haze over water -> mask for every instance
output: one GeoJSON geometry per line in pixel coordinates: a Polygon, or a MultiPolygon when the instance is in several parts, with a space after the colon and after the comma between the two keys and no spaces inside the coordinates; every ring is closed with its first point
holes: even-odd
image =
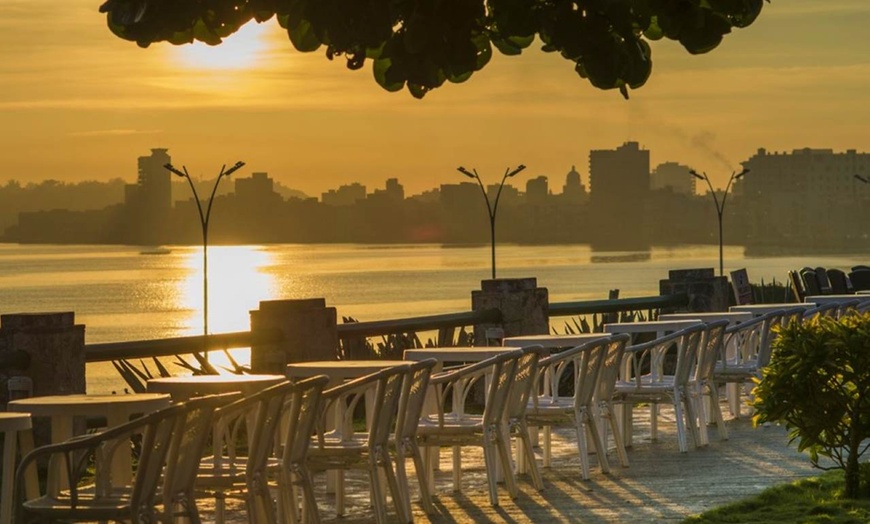
{"type": "MultiPolygon", "coordinates": [[[[257,308],[260,300],[322,297],[342,315],[366,321],[470,311],[470,293],[490,276],[489,246],[447,247],[436,245],[272,245],[211,247],[209,251],[209,323],[211,333],[249,330],[249,311],[257,308]]],[[[173,337],[202,334],[202,248],[173,246],[170,254],[145,256],[134,246],[61,246],[0,244],[0,281],[2,313],[62,311],[75,311],[77,323],[86,325],[86,343],[96,343],[173,337]]],[[[666,278],[669,269],[718,267],[717,246],[689,246],[654,248],[648,252],[594,252],[586,245],[550,246],[498,245],[498,277],[537,277],[538,285],[549,288],[550,302],[603,299],[610,289],[619,289],[622,298],[658,295],[658,280],[666,278]]],[[[745,257],[741,247],[726,247],[726,271],[746,267],[753,282],[785,281],[787,271],[807,265],[846,268],[866,261],[866,256],[745,257]]],[[[120,380],[110,365],[91,365],[88,380],[90,393],[119,387],[120,380]]]]}

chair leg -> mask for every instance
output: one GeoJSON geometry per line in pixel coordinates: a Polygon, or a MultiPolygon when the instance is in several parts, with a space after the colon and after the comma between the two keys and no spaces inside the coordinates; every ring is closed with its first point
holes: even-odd
{"type": "Polygon", "coordinates": [[[530,431],[526,424],[522,420],[518,425],[518,431],[519,439],[518,446],[520,446],[525,454],[526,460],[534,487],[539,491],[544,490],[543,482],[539,471],[534,453],[530,431]]]}
{"type": "Polygon", "coordinates": [[[683,409],[683,404],[677,391],[674,395],[675,420],[678,442],[680,453],[684,453],[688,451],[685,423],[683,409]]]}
{"type": "Polygon", "coordinates": [[[707,411],[707,399],[704,393],[704,389],[702,384],[695,384],[691,386],[690,397],[693,404],[694,411],[697,418],[697,433],[699,438],[696,443],[696,447],[709,445],[709,435],[707,429],[708,422],[707,411]]]}
{"type": "Polygon", "coordinates": [[[497,484],[496,471],[497,471],[496,464],[497,459],[495,446],[492,439],[485,433],[484,437],[483,448],[484,458],[488,484],[490,500],[492,506],[498,506],[497,484]]]}
{"type": "MultiPolygon", "coordinates": [[[[606,416],[609,422],[613,436],[614,442],[619,460],[622,467],[629,467],[629,462],[625,446],[624,447],[623,436],[618,425],[615,414],[611,408],[607,405],[606,410],[606,416]]],[[[606,439],[602,444],[606,446],[606,439]]]]}
{"type": "Polygon", "coordinates": [[[607,457],[607,448],[606,444],[601,437],[602,434],[595,418],[588,409],[574,415],[581,418],[578,419],[578,428],[582,428],[583,432],[586,433],[586,427],[588,424],[589,432],[592,435],[593,443],[596,449],[599,464],[603,473],[610,473],[609,461],[607,457]]]}
{"type": "Polygon", "coordinates": [[[454,487],[454,491],[458,493],[462,492],[461,485],[461,446],[453,446],[453,463],[452,474],[454,487]]]}
{"type": "Polygon", "coordinates": [[[726,440],[729,438],[727,428],[725,424],[723,415],[719,399],[718,385],[714,383],[709,383],[706,385],[707,389],[706,390],[710,397],[711,411],[718,429],[720,440],[726,440]]]}
{"type": "Polygon", "coordinates": [[[402,496],[401,503],[402,509],[399,513],[400,518],[404,521],[410,523],[413,521],[413,517],[410,498],[410,491],[406,467],[406,459],[404,451],[404,443],[398,442],[395,457],[395,471],[396,481],[402,491],[402,496]]]}
{"type": "Polygon", "coordinates": [[[434,509],[428,479],[428,472],[425,466],[421,451],[416,443],[410,443],[411,454],[414,461],[414,465],[416,472],[423,506],[426,514],[430,514],[434,513],[434,509]]]}
{"type": "Polygon", "coordinates": [[[551,466],[551,426],[544,426],[544,431],[542,447],[543,455],[543,465],[545,468],[551,466]]]}
{"type": "Polygon", "coordinates": [[[697,399],[693,394],[693,390],[686,388],[680,388],[678,399],[681,399],[685,407],[685,420],[688,431],[691,433],[693,443],[696,449],[702,445],[702,440],[698,424],[702,417],[699,413],[697,399]]]}
{"type": "Polygon", "coordinates": [[[405,480],[403,484],[399,485],[396,473],[394,471],[388,450],[381,450],[379,453],[380,457],[379,462],[386,478],[397,514],[399,518],[410,524],[413,520],[409,499],[411,494],[408,491],[407,477],[405,475],[405,480]]]}
{"type": "Polygon", "coordinates": [[[504,424],[499,427],[494,429],[496,436],[496,446],[501,462],[505,484],[511,498],[516,499],[518,495],[518,488],[516,483],[513,465],[510,450],[510,429],[504,424]]]}
{"type": "Polygon", "coordinates": [[[369,457],[369,470],[371,497],[374,509],[376,522],[379,524],[386,524],[385,496],[378,469],[377,458],[373,455],[369,457]]]}
{"type": "Polygon", "coordinates": [[[582,480],[589,480],[590,476],[589,460],[588,455],[589,452],[585,427],[584,428],[579,420],[575,420],[575,428],[576,438],[581,468],[582,480]]]}

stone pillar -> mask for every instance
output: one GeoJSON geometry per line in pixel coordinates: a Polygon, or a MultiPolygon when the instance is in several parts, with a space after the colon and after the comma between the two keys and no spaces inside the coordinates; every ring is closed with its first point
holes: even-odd
{"type": "Polygon", "coordinates": [[[669,271],[669,278],[660,281],[660,291],[661,295],[687,294],[689,298],[689,304],[681,311],[690,312],[716,312],[727,311],[730,303],[731,292],[727,277],[716,277],[713,268],[697,269],[675,270],[669,271]]]}
{"type": "Polygon", "coordinates": [[[549,333],[548,292],[547,288],[538,288],[536,278],[523,278],[519,279],[497,279],[481,281],[481,290],[472,291],[472,310],[477,311],[489,309],[499,309],[502,313],[502,324],[480,324],[474,326],[474,340],[477,345],[485,345],[487,330],[502,328],[504,337],[549,333]]]}
{"type": "Polygon", "coordinates": [[[6,406],[8,391],[8,379],[12,377],[29,377],[32,382],[32,392],[34,396],[68,394],[81,394],[86,392],[84,340],[85,325],[74,325],[74,312],[34,313],[0,315],[0,351],[9,351],[28,355],[29,359],[9,359],[8,362],[20,361],[26,362],[26,366],[19,367],[12,365],[0,371],[0,404],[6,406]]]}
{"type": "Polygon", "coordinates": [[[267,373],[284,374],[286,363],[315,360],[334,360],[338,358],[337,309],[325,306],[325,299],[316,299],[260,301],[259,309],[250,312],[252,334],[256,340],[258,332],[277,330],[283,334],[283,340],[277,344],[253,343],[251,350],[251,364],[253,373],[267,373]]]}

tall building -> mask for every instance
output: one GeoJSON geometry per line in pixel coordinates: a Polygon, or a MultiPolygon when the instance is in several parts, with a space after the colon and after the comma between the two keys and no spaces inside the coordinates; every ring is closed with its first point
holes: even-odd
{"type": "Polygon", "coordinates": [[[696,191],[696,183],[697,179],[691,175],[689,167],[675,162],[666,162],[659,165],[652,171],[650,179],[651,189],[656,190],[670,188],[675,193],[690,195],[694,195],[696,191]]]}
{"type": "Polygon", "coordinates": [[[127,240],[135,243],[148,244],[158,243],[167,226],[172,206],[171,181],[172,174],[163,166],[172,162],[167,149],[154,148],[149,156],[142,156],[137,159],[138,174],[136,184],[126,184],[125,189],[125,206],[128,219],[125,236],[127,240]]]}
{"type": "Polygon", "coordinates": [[[757,243],[772,235],[789,243],[811,247],[850,247],[858,239],[866,240],[867,230],[866,225],[870,219],[870,191],[866,185],[855,179],[854,174],[870,177],[870,154],[850,150],[835,153],[832,149],[797,149],[790,152],[769,152],[762,148],[742,165],[751,171],[735,183],[734,191],[739,203],[749,243],[757,243]]]}
{"type": "Polygon", "coordinates": [[[627,142],[613,150],[590,150],[589,164],[592,217],[606,222],[611,234],[600,233],[593,245],[598,245],[603,248],[626,249],[646,247],[647,243],[644,224],[645,220],[644,212],[649,197],[650,185],[650,158],[649,151],[641,148],[637,142],[627,142]]]}

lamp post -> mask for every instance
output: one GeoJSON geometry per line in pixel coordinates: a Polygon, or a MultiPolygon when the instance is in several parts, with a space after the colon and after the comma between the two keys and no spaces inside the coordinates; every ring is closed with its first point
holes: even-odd
{"type": "Polygon", "coordinates": [[[228,177],[233,173],[245,165],[243,161],[239,161],[227,170],[224,164],[216,179],[208,201],[208,205],[204,214],[199,197],[193,182],[185,166],[182,166],[182,170],[179,170],[171,164],[163,165],[166,169],[178,176],[186,179],[193,193],[199,214],[202,231],[203,255],[203,329],[204,335],[208,335],[208,262],[207,254],[208,242],[208,231],[211,209],[218,185],[223,177],[228,177]]]}
{"type": "Polygon", "coordinates": [[[858,174],[856,174],[855,173],[854,178],[860,181],[865,184],[870,184],[870,180],[858,174]]]}
{"type": "Polygon", "coordinates": [[[483,195],[487,208],[490,223],[491,243],[492,280],[496,278],[496,255],[495,248],[496,244],[495,231],[496,214],[501,193],[504,185],[507,179],[513,177],[527,167],[521,164],[513,170],[506,169],[498,189],[494,203],[491,205],[485,188],[476,170],[470,171],[461,166],[456,169],[464,175],[477,181],[483,195]]]}
{"type": "Polygon", "coordinates": [[[723,194],[721,201],[719,199],[706,173],[700,174],[694,170],[690,170],[691,175],[700,180],[704,180],[707,184],[709,188],[715,204],[718,218],[719,248],[720,276],[724,276],[724,262],[723,239],[723,215],[728,194],[734,180],[740,179],[751,170],[745,168],[739,173],[732,172],[723,194]]]}

